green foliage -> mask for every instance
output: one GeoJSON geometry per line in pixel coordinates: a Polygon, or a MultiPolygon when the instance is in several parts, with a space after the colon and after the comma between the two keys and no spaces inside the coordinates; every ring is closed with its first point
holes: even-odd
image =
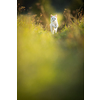
{"type": "Polygon", "coordinates": [[[81,19],[81,21],[75,20],[77,21],[69,26],[65,26],[56,34],[52,35],[50,31],[47,30],[44,26],[39,23],[37,23],[36,19],[37,19],[35,15],[19,15],[17,18],[17,95],[17,99],[20,100],[83,100],[84,98],[84,19],[81,19]]]}

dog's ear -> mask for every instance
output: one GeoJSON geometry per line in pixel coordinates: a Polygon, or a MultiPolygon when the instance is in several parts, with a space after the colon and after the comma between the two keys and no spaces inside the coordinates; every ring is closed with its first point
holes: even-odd
{"type": "Polygon", "coordinates": [[[51,18],[53,16],[51,13],[51,18]]]}
{"type": "Polygon", "coordinates": [[[57,19],[57,14],[55,16],[57,19]]]}

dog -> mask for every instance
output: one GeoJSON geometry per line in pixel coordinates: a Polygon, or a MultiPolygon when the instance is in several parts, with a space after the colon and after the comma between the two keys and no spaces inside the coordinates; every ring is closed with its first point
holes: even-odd
{"type": "Polygon", "coordinates": [[[53,16],[52,14],[51,16],[51,20],[50,29],[52,34],[57,33],[58,24],[57,19],[57,15],[53,16]]]}

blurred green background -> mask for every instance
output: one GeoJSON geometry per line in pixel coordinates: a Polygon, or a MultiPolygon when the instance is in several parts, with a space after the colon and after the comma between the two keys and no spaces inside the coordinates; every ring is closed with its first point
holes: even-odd
{"type": "Polygon", "coordinates": [[[17,0],[17,99],[20,100],[84,100],[84,1],[82,0],[17,0]],[[59,26],[57,34],[52,35],[50,31],[49,25],[50,23],[50,16],[52,13],[53,15],[57,14],[57,18],[59,26]]]}

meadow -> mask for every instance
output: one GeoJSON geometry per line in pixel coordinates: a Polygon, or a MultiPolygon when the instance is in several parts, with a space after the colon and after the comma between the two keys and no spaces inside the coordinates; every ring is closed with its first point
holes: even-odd
{"type": "MultiPolygon", "coordinates": [[[[40,18],[35,15],[30,14],[18,15],[17,18],[17,99],[20,100],[83,100],[84,98],[84,16],[80,16],[78,19],[70,14],[67,9],[65,9],[63,14],[58,14],[57,13],[59,26],[57,34],[51,34],[49,27],[49,22],[46,24],[42,24],[40,18]],[[63,21],[63,17],[65,18],[63,21]]],[[[48,20],[50,19],[49,17],[48,20]]]]}

